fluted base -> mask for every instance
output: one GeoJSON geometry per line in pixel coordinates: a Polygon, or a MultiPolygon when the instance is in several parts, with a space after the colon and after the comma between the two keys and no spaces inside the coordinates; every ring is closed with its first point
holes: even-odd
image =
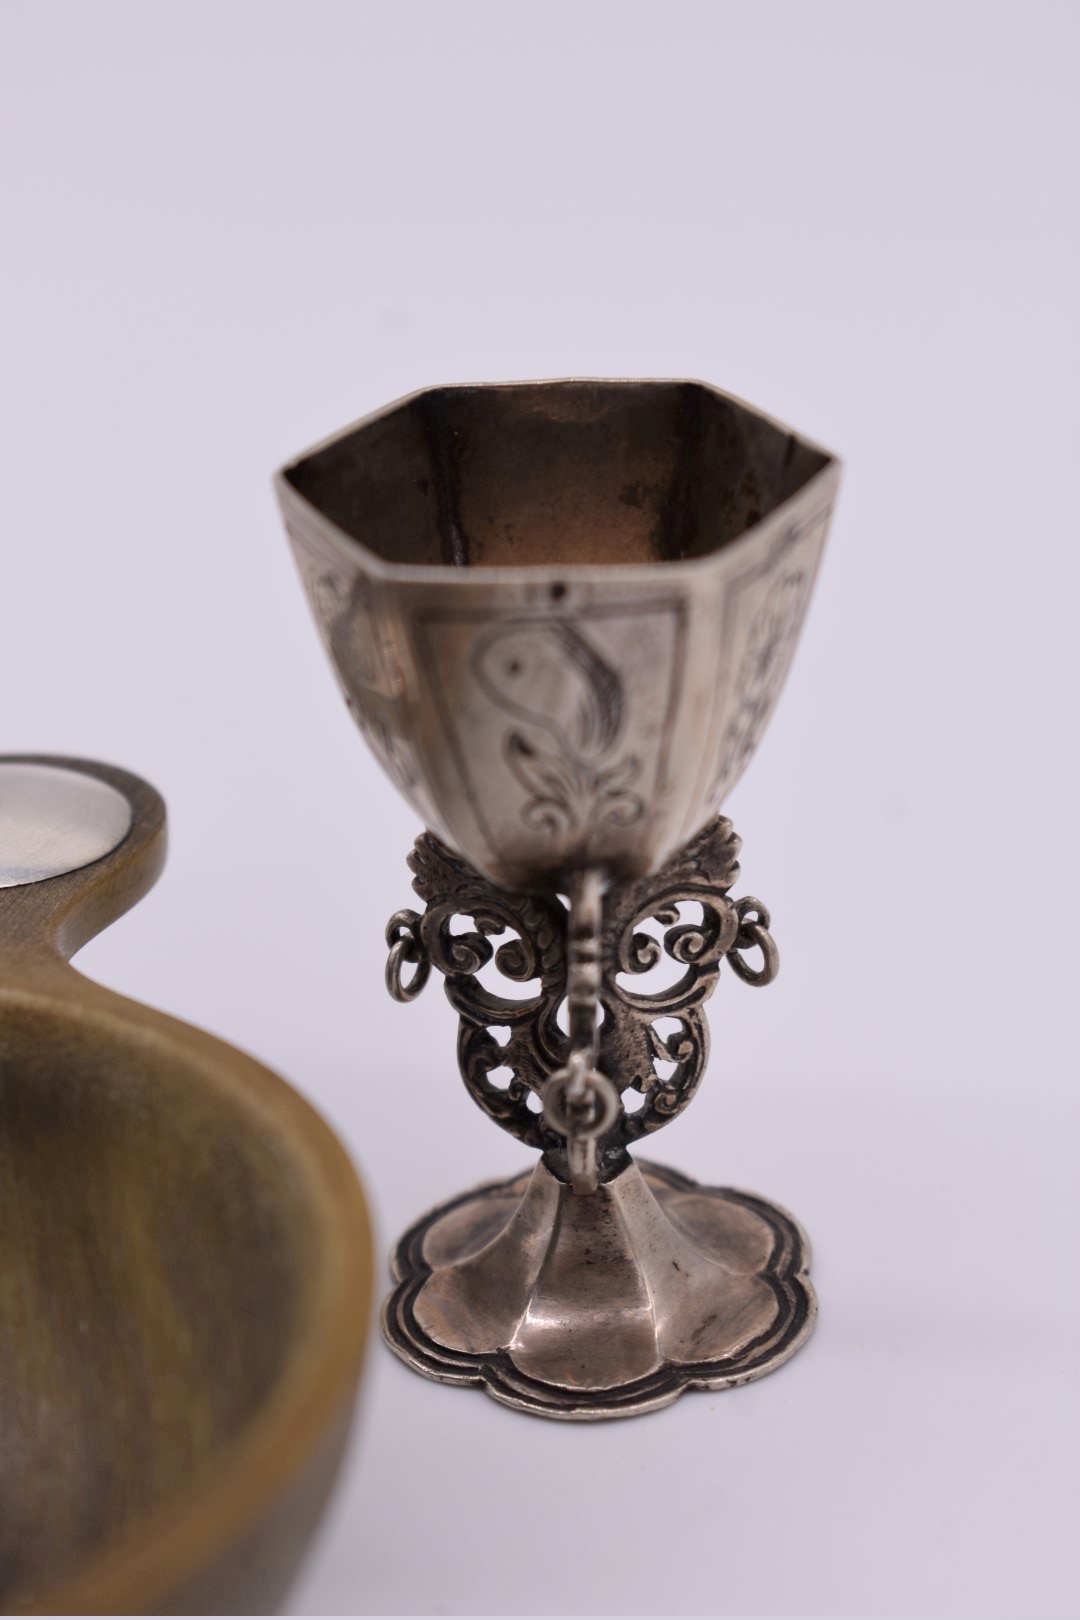
{"type": "Polygon", "coordinates": [[[531,1173],[474,1190],[430,1213],[401,1238],[392,1261],[398,1285],[384,1305],[383,1330],[390,1347],[416,1370],[441,1382],[482,1385],[495,1399],[522,1410],[561,1419],[594,1419],[639,1413],[668,1404],[690,1387],[715,1390],[763,1376],[789,1358],[811,1332],[817,1303],[807,1276],[809,1245],[799,1225],[779,1207],[740,1191],[705,1187],[660,1166],[634,1163],[593,1195],[577,1196],[539,1163],[531,1173]]]}

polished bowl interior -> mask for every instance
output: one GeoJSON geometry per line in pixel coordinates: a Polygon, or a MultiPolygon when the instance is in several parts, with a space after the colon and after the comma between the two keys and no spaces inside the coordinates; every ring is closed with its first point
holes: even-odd
{"type": "Polygon", "coordinates": [[[426,823],[494,882],[518,889],[564,886],[569,871],[592,864],[629,878],[656,867],[712,818],[756,748],[787,671],[810,597],[838,480],[836,459],[764,415],[702,383],[567,381],[431,389],[386,408],[302,456],[279,474],[277,492],[309,602],[350,707],[374,753],[426,823]]]}
{"type": "Polygon", "coordinates": [[[355,1244],[352,1277],[367,1268],[366,1231],[344,1221],[353,1196],[344,1156],[308,1108],[278,1080],[205,1036],[194,1052],[161,1034],[181,1027],[147,1014],[142,1024],[112,1015],[105,992],[90,1029],[78,1006],[14,993],[0,1002],[0,1607],[64,1610],[273,1608],[281,1599],[329,1490],[351,1405],[367,1301],[362,1289],[343,1299],[342,1250],[355,1244]]]}

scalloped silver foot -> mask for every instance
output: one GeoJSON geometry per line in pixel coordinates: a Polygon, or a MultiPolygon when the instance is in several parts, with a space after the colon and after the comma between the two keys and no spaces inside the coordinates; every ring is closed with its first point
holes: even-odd
{"type": "Polygon", "coordinates": [[[480,1385],[497,1401],[526,1412],[568,1421],[636,1415],[671,1403],[686,1389],[718,1390],[760,1377],[784,1363],[808,1337],[816,1317],[817,1301],[808,1277],[809,1244],[800,1226],[777,1205],[736,1190],[704,1187],[660,1165],[634,1163],[591,1196],[577,1196],[541,1164],[513,1181],[489,1183],[431,1211],[403,1236],[393,1254],[396,1287],[383,1306],[383,1333],[391,1348],[415,1370],[439,1382],[480,1385]]]}

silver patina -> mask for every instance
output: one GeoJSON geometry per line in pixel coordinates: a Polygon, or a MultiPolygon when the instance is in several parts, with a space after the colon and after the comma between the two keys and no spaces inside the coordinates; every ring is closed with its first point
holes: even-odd
{"type": "Polygon", "coordinates": [[[449,1382],[482,1384],[501,1401],[550,1416],[587,1419],[649,1410],[691,1387],[718,1388],[762,1375],[788,1357],[809,1332],[815,1311],[805,1235],[777,1205],[633,1161],[628,1149],[682,1111],[700,1083],[709,1046],[703,1009],[724,961],[747,983],[768,984],[779,966],[767,908],[753,897],[734,898],[739,841],[719,807],[756,748],[787,673],[819,564],[840,471],[833,457],[738,401],[698,382],[570,381],[431,389],[402,400],[310,451],[278,475],[278,496],[307,595],[350,709],[377,757],[428,826],[409,859],[423,910],[402,909],[389,922],[387,983],[398,1000],[413,999],[436,967],[460,1019],[460,1072],[480,1107],[543,1157],[531,1175],[470,1193],[426,1217],[398,1243],[383,1326],[391,1346],[422,1373],[449,1382]],[[518,995],[492,993],[478,975],[492,959],[518,995]],[[665,960],[676,976],[666,989],[634,985],[665,960]]]}

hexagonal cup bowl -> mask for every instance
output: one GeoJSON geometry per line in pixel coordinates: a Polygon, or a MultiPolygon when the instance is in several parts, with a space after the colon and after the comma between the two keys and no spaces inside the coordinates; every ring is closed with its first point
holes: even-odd
{"type": "Polygon", "coordinates": [[[696,381],[564,381],[433,388],[407,397],[329,439],[284,468],[275,482],[284,521],[319,630],[351,710],[375,755],[427,825],[497,885],[530,889],[562,884],[575,869],[599,865],[613,877],[635,876],[655,868],[711,819],[753,753],[787,674],[817,570],[840,472],[834,457],[738,400],[696,381]]]}

